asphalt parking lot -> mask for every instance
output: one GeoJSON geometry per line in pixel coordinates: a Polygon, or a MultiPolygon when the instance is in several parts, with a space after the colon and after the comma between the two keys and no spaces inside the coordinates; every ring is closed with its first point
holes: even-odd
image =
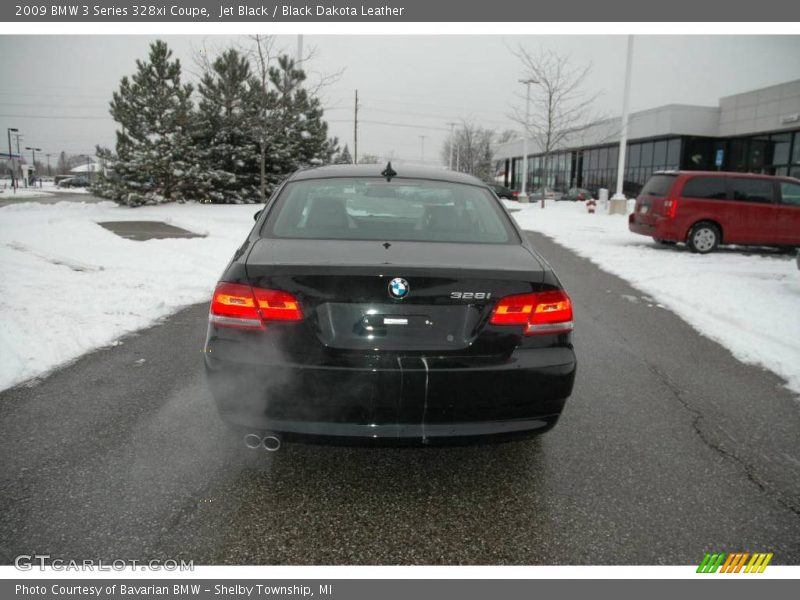
{"type": "Polygon", "coordinates": [[[0,562],[11,563],[17,554],[48,553],[54,558],[191,559],[197,564],[698,564],[705,551],[774,552],[773,564],[800,563],[800,403],[771,372],[745,365],[635,289],[540,235],[530,234],[571,293],[576,309],[575,345],[580,366],[575,391],[557,428],[537,439],[493,445],[437,448],[363,448],[287,444],[275,454],[247,450],[217,418],[202,376],[202,355],[207,305],[195,305],[113,347],[96,351],[43,379],[0,393],[0,562]]]}

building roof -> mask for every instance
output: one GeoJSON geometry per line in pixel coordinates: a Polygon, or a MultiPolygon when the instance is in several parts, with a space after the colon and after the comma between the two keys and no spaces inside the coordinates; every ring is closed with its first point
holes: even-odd
{"type": "MultiPolygon", "coordinates": [[[[678,104],[670,104],[630,113],[628,127],[628,140],[636,140],[683,135],[710,137],[745,136],[778,131],[790,131],[800,126],[800,79],[772,86],[721,98],[718,106],[702,106],[678,104]]],[[[569,134],[556,152],[616,143],[620,140],[621,120],[619,116],[594,122],[569,134]]],[[[495,160],[521,156],[523,143],[521,138],[497,146],[495,153],[495,160]]],[[[528,150],[530,154],[544,153],[539,140],[528,138],[528,150]]]]}

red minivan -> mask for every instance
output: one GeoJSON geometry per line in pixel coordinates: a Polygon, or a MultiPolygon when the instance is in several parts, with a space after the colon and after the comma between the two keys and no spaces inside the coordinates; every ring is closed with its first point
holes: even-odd
{"type": "Polygon", "coordinates": [[[693,252],[706,253],[713,251],[721,244],[760,245],[790,248],[800,246],[800,180],[794,178],[729,172],[677,171],[655,172],[637,198],[634,212],[629,217],[629,228],[632,232],[649,236],[658,242],[667,243],[685,242],[693,252]]]}

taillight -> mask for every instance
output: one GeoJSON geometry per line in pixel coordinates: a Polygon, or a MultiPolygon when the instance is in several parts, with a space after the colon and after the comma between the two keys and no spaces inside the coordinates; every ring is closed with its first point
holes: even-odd
{"type": "Polygon", "coordinates": [[[514,295],[502,298],[494,308],[490,321],[494,325],[524,325],[524,335],[568,332],[573,330],[573,312],[570,298],[562,289],[545,292],[514,295]]]}
{"type": "Polygon", "coordinates": [[[276,320],[293,321],[302,320],[303,316],[298,300],[291,294],[281,291],[254,288],[248,285],[221,282],[216,287],[211,305],[209,317],[210,321],[218,326],[245,329],[264,329],[265,321],[276,320]]]}
{"type": "Polygon", "coordinates": [[[676,198],[669,198],[665,200],[663,205],[664,209],[665,216],[670,219],[675,218],[677,211],[678,206],[678,202],[676,198]]]}

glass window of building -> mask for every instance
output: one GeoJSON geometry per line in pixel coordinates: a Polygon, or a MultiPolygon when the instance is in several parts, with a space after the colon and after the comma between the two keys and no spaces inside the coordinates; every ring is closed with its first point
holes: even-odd
{"type": "Polygon", "coordinates": [[[746,171],[748,162],[747,141],[745,140],[731,140],[728,145],[729,151],[729,155],[727,161],[728,169],[734,171],[746,171]]]}
{"type": "Polygon", "coordinates": [[[751,172],[762,172],[766,164],[772,164],[772,157],[767,155],[771,148],[770,141],[754,139],[749,141],[748,158],[746,169],[751,172]]]}
{"type": "Polygon", "coordinates": [[[630,144],[628,148],[628,154],[626,158],[627,165],[630,167],[638,167],[640,164],[641,144],[630,144]]]}
{"type": "Polygon", "coordinates": [[[666,167],[670,169],[677,169],[680,165],[681,138],[674,138],[668,141],[667,152],[666,167]]]}
{"type": "Polygon", "coordinates": [[[800,132],[794,132],[794,141],[793,148],[791,156],[791,164],[800,164],[800,132]]]}
{"type": "Polygon", "coordinates": [[[693,170],[707,170],[712,168],[713,162],[711,155],[712,151],[712,141],[707,139],[697,138],[689,138],[686,143],[687,144],[684,156],[684,161],[683,168],[693,170]]]}
{"type": "Polygon", "coordinates": [[[608,148],[604,147],[599,150],[599,154],[598,163],[599,168],[603,169],[607,168],[608,164],[608,148]]]}
{"type": "Polygon", "coordinates": [[[615,170],[617,169],[618,158],[619,152],[619,146],[613,146],[609,148],[608,155],[608,160],[609,166],[615,170]]]}
{"type": "Polygon", "coordinates": [[[666,166],[667,144],[666,140],[661,140],[654,143],[654,149],[653,166],[657,168],[662,168],[666,166]]]}
{"type": "Polygon", "coordinates": [[[640,165],[643,167],[652,167],[653,163],[653,142],[646,142],[641,145],[641,154],[640,165]]]}
{"type": "Polygon", "coordinates": [[[777,165],[785,165],[789,163],[789,157],[791,146],[791,133],[783,133],[781,134],[775,134],[771,136],[771,140],[773,148],[772,155],[772,164],[777,165]]]}

